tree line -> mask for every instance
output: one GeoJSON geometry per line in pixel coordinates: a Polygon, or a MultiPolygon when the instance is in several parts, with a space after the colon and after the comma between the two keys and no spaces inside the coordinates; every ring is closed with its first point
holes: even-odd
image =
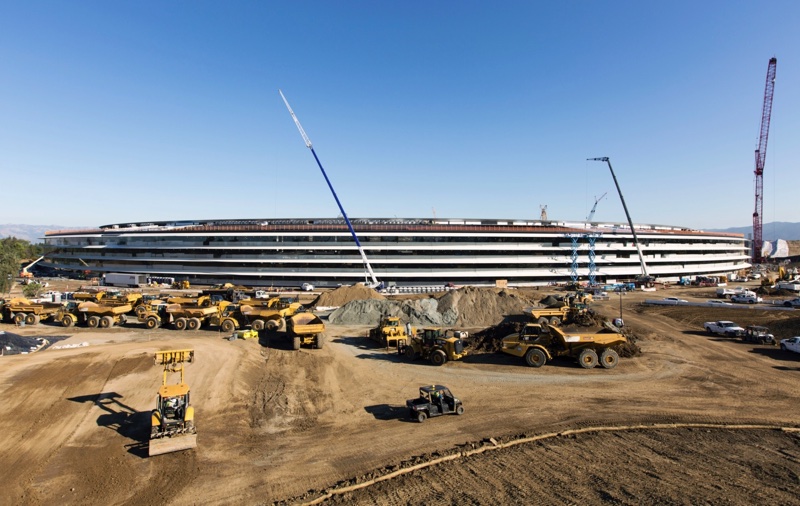
{"type": "Polygon", "coordinates": [[[26,240],[20,239],[13,237],[0,238],[0,292],[6,293],[10,290],[12,281],[18,276],[21,269],[25,262],[31,262],[43,254],[44,248],[44,244],[33,244],[26,240]]]}

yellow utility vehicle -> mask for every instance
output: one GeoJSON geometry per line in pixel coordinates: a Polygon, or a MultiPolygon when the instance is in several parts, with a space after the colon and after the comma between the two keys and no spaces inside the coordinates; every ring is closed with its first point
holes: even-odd
{"type": "Polygon", "coordinates": [[[41,321],[45,321],[53,318],[64,305],[60,303],[46,303],[48,302],[36,303],[32,302],[24,298],[14,298],[7,301],[0,301],[2,315],[2,319],[8,322],[12,322],[18,325],[36,325],[41,321]]]}
{"type": "Polygon", "coordinates": [[[194,407],[190,405],[190,388],[184,381],[184,370],[185,364],[194,362],[194,350],[172,350],[155,352],[154,363],[163,367],[163,380],[156,397],[156,407],[151,414],[151,428],[148,455],[153,456],[197,447],[194,407]],[[168,376],[172,373],[180,373],[180,382],[176,384],[168,384],[168,376]]]}
{"type": "Polygon", "coordinates": [[[108,328],[125,323],[125,314],[134,310],[130,304],[117,305],[111,306],[100,303],[88,301],[82,302],[70,301],[60,309],[59,309],[55,316],[56,320],[60,322],[63,327],[71,327],[77,324],[84,324],[91,328],[108,328]]]}

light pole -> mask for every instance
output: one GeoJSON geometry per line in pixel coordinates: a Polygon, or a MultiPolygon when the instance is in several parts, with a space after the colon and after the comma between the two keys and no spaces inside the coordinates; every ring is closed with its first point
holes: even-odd
{"type": "Polygon", "coordinates": [[[615,320],[614,325],[615,323],[615,326],[620,328],[624,326],[622,306],[622,298],[626,291],[623,287],[618,291],[619,295],[619,318],[615,320]]]}

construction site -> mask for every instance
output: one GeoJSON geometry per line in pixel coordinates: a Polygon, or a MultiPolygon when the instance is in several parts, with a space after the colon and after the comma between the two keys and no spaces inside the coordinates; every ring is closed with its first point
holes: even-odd
{"type": "MultiPolygon", "coordinates": [[[[800,278],[792,265],[764,265],[761,223],[763,170],[775,69],[775,58],[769,62],[760,145],[756,152],[756,206],[753,218],[752,258],[740,258],[713,271],[657,277],[647,263],[609,158],[593,158],[608,165],[628,222],[636,277],[598,280],[593,248],[579,263],[578,239],[595,243],[592,233],[572,234],[572,262],[557,281],[510,284],[500,279],[492,286],[448,282],[407,291],[380,281],[340,201],[328,183],[363,263],[364,281],[317,289],[306,281],[300,291],[230,284],[196,286],[187,279],[141,287],[136,273],[106,274],[133,288],[75,286],[75,280],[47,278],[48,296],[27,298],[18,282],[0,302],[0,385],[0,426],[6,441],[0,460],[4,490],[0,504],[502,504],[797,504],[800,496],[800,338],[800,278]]],[[[327,174],[284,96],[286,106],[327,181],[327,174]]],[[[28,270],[38,259],[21,270],[19,282],[36,282],[28,270]]],[[[214,229],[204,243],[228,241],[214,229]]],[[[192,224],[192,231],[230,225],[192,224]]]]}
{"type": "Polygon", "coordinates": [[[3,357],[0,425],[7,437],[1,459],[5,504],[93,503],[247,504],[438,504],[458,502],[516,504],[527,502],[599,504],[682,503],[791,504],[800,493],[800,393],[793,387],[800,369],[800,355],[769,345],[710,335],[703,330],[704,320],[733,320],[742,326],[765,325],[780,339],[800,334],[800,316],[780,304],[705,306],[716,290],[706,286],[659,286],[659,293],[699,303],[685,306],[645,304],[652,291],[612,292],[583,302],[591,317],[558,323],[562,335],[620,335],[625,342],[614,368],[586,367],[576,355],[554,356],[542,367],[503,351],[503,342],[531,323],[543,300],[564,300],[564,290],[459,288],[429,295],[385,296],[360,284],[328,292],[297,294],[304,310],[322,306],[324,346],[295,346],[286,324],[235,339],[215,325],[177,331],[174,323],[150,328],[132,311],[123,325],[64,327],[53,320],[31,325],[0,324],[5,333],[50,341],[36,352],[3,357]],[[369,334],[385,318],[397,318],[398,327],[413,326],[414,335],[437,329],[449,359],[439,367],[434,360],[413,360],[400,351],[411,335],[389,346],[369,334]],[[463,404],[463,415],[420,422],[410,417],[405,403],[422,385],[446,385],[463,404]],[[168,411],[164,399],[179,396],[192,408],[191,420],[168,411]],[[623,317],[624,325],[618,334],[604,329],[608,322],[623,317]],[[446,344],[463,342],[463,354],[452,357],[446,344]],[[164,426],[152,421],[163,413],[164,426]]]}

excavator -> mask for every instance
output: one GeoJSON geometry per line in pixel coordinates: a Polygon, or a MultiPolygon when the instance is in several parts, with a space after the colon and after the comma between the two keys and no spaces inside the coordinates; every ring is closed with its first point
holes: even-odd
{"type": "Polygon", "coordinates": [[[163,367],[163,380],[156,397],[156,406],[151,415],[151,432],[149,444],[148,455],[153,456],[195,448],[197,445],[194,418],[194,407],[190,405],[190,397],[189,386],[184,383],[184,364],[194,362],[194,350],[171,350],[155,352],[154,363],[163,367]],[[168,380],[170,373],[180,373],[180,384],[169,384],[168,380]]]}

